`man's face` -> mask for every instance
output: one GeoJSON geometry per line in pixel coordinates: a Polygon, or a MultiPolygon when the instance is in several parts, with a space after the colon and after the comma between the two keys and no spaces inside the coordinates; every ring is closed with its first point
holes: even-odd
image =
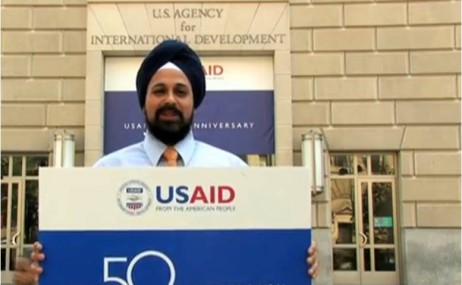
{"type": "Polygon", "coordinates": [[[154,74],[148,85],[144,111],[147,125],[151,134],[167,145],[173,145],[184,138],[190,130],[193,117],[193,113],[194,109],[192,88],[190,82],[182,71],[174,69],[161,69],[154,74]]]}

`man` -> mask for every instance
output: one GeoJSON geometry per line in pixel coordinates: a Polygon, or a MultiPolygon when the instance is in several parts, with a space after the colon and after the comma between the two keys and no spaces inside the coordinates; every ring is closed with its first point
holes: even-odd
{"type": "MultiPolygon", "coordinates": [[[[95,167],[101,167],[170,166],[201,167],[243,167],[247,166],[240,158],[228,152],[195,140],[191,128],[195,110],[199,107],[204,98],[206,91],[205,75],[202,68],[202,64],[197,54],[187,45],[178,41],[168,40],[160,44],[149,53],[142,63],[137,74],[136,85],[140,106],[144,113],[147,127],[147,131],[143,141],[117,151],[104,157],[95,163],[95,167]]],[[[24,261],[18,265],[18,269],[15,275],[16,284],[21,285],[36,284],[39,276],[43,270],[37,263],[45,258],[40,242],[36,243],[31,257],[32,261],[30,265],[24,261]]],[[[317,271],[317,249],[314,243],[309,247],[307,262],[310,266],[308,274],[315,278],[317,271]]]]}

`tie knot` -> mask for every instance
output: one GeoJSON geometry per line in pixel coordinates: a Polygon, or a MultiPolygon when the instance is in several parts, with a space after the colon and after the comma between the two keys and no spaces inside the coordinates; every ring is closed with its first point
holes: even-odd
{"type": "Polygon", "coordinates": [[[175,148],[171,147],[167,147],[167,148],[164,152],[163,156],[169,166],[177,166],[178,153],[175,148]]]}

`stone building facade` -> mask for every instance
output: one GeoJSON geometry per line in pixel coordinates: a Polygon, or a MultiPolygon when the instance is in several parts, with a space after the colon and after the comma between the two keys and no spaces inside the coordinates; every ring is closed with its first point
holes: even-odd
{"type": "MultiPolygon", "coordinates": [[[[2,0],[1,113],[2,197],[18,197],[23,207],[37,198],[36,173],[28,165],[38,162],[48,166],[54,131],[65,129],[74,133],[76,144],[76,166],[90,165],[103,155],[105,58],[110,57],[140,57],[156,44],[156,37],[142,39],[142,35],[178,35],[188,37],[193,47],[203,56],[270,56],[273,60],[275,135],[274,166],[301,165],[301,136],[312,129],[320,130],[325,138],[329,157],[329,186],[324,193],[313,198],[312,221],[322,263],[320,275],[315,284],[460,284],[460,119],[460,42],[460,1],[393,1],[339,0],[241,1],[69,0],[2,0]],[[376,193],[385,193],[389,216],[376,216],[365,209],[368,202],[377,206],[376,193]],[[206,17],[206,9],[216,9],[215,19],[206,17]],[[379,243],[381,231],[388,235],[387,241],[379,243]],[[175,18],[174,11],[190,11],[175,18]]],[[[10,242],[12,223],[2,224],[2,240],[6,239],[8,258],[20,252],[10,242]]],[[[28,218],[27,210],[20,210],[17,221],[28,218]]],[[[24,248],[30,248],[31,237],[22,242],[24,248]]]]}

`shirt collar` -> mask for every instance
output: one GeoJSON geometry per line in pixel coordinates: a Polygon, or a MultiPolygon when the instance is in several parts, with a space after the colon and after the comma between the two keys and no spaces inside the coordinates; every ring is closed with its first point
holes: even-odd
{"type": "MultiPolygon", "coordinates": [[[[153,166],[157,166],[167,146],[156,138],[148,131],[146,131],[144,140],[143,145],[145,151],[153,166]]],[[[185,166],[189,165],[191,159],[194,151],[195,145],[195,140],[191,130],[184,139],[177,143],[174,147],[178,152],[182,159],[185,166]]]]}

